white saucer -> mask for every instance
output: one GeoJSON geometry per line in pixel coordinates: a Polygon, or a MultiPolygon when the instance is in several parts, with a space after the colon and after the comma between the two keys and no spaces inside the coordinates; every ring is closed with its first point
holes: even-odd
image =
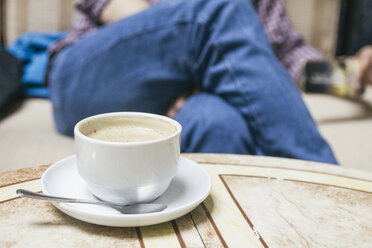
{"type": "MultiPolygon", "coordinates": [[[[177,174],[167,191],[154,202],[167,204],[167,208],[160,212],[144,214],[124,215],[109,207],[96,205],[69,203],[52,203],[63,212],[77,219],[91,223],[108,226],[126,227],[143,226],[161,223],[177,218],[189,212],[199,205],[209,194],[211,189],[211,179],[206,170],[196,163],[181,156],[177,174]]],[[[88,190],[83,179],[80,178],[76,166],[76,156],[71,156],[56,163],[47,169],[44,173],[41,179],[41,183],[42,191],[47,194],[65,197],[88,199],[96,199],[88,190]]]]}

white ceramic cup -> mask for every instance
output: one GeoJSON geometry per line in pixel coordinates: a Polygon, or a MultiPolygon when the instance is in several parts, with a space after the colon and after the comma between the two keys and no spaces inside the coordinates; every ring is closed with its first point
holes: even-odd
{"type": "Polygon", "coordinates": [[[77,123],[74,130],[78,172],[85,181],[90,191],[97,197],[102,200],[121,205],[152,201],[166,191],[177,171],[177,167],[180,156],[180,137],[182,128],[180,124],[176,121],[167,117],[153,114],[134,112],[119,112],[97,115],[84,119],[77,123]],[[121,142],[105,141],[92,138],[84,134],[87,126],[99,128],[103,119],[108,118],[123,118],[123,117],[151,119],[160,120],[170,124],[176,130],[168,136],[159,139],[134,142],[121,142]]]}

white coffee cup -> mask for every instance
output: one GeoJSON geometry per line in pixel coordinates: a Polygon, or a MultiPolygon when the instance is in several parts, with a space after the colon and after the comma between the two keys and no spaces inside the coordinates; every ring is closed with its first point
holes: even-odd
{"type": "Polygon", "coordinates": [[[78,172],[85,181],[90,191],[97,197],[102,200],[117,204],[129,204],[152,201],[166,191],[177,172],[177,167],[180,155],[180,138],[182,127],[178,122],[167,117],[153,114],[134,112],[119,112],[97,115],[84,119],[77,123],[74,130],[78,172]],[[121,135],[125,138],[130,136],[129,140],[113,140],[121,135]],[[101,140],[102,137],[95,137],[96,133],[103,133],[105,140],[101,140]],[[156,137],[158,131],[161,135],[156,137]],[[136,127],[139,131],[136,135],[136,127]]]}

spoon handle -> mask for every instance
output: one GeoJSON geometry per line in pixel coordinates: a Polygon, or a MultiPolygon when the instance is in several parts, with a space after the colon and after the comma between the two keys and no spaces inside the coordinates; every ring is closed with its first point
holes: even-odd
{"type": "Polygon", "coordinates": [[[98,201],[94,201],[79,199],[67,198],[63,197],[59,197],[42,194],[37,193],[23,189],[17,189],[16,193],[17,193],[18,196],[30,198],[35,199],[51,201],[63,202],[78,203],[91,204],[110,205],[106,203],[98,201]]]}

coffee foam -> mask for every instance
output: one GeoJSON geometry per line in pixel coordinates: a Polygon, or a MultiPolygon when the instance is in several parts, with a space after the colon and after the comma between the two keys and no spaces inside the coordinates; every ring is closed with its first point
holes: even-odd
{"type": "Polygon", "coordinates": [[[137,142],[155,140],[169,136],[177,131],[176,127],[165,121],[157,119],[149,118],[123,117],[107,117],[102,119],[91,120],[85,123],[80,127],[80,131],[85,135],[94,139],[112,142],[137,142]]]}

